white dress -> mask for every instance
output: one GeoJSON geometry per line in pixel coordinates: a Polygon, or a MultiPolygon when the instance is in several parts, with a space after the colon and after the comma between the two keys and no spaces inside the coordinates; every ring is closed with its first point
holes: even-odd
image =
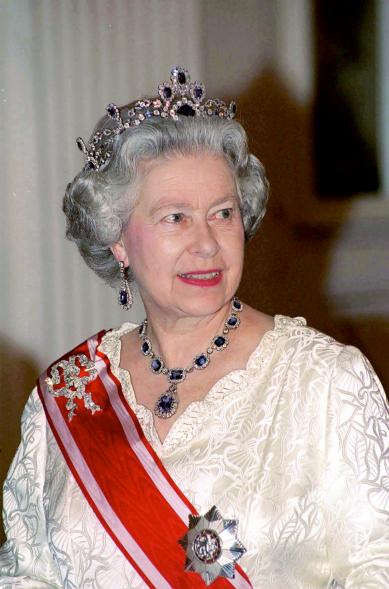
{"type": "MultiPolygon", "coordinates": [[[[245,369],[231,372],[214,385],[203,401],[192,403],[175,423],[162,445],[156,435],[151,412],[136,402],[128,373],[119,368],[121,336],[135,327],[129,323],[105,335],[101,347],[111,360],[113,371],[122,383],[126,399],[136,413],[146,435],[173,479],[201,514],[215,504],[224,516],[239,519],[239,537],[248,550],[240,562],[256,589],[320,589],[340,587],[347,589],[389,589],[389,418],[384,393],[369,363],[357,349],[342,345],[306,326],[304,320],[276,316],[274,329],[267,333],[252,354],[245,369]]],[[[145,587],[144,583],[118,550],[93,513],[68,469],[48,426],[39,397],[34,390],[22,417],[23,438],[5,483],[5,524],[8,540],[0,551],[0,588],[128,589],[145,587]]]]}

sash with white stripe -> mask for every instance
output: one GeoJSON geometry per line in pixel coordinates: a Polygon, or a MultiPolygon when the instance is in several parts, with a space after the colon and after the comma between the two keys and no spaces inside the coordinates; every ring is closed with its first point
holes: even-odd
{"type": "MultiPolygon", "coordinates": [[[[188,514],[197,514],[195,509],[173,481],[147,440],[135,415],[124,398],[120,383],[111,371],[109,359],[97,348],[105,332],[100,332],[64,356],[62,360],[83,354],[93,361],[99,376],[87,384],[87,392],[91,394],[93,401],[101,409],[93,413],[78,399],[75,417],[69,422],[66,396],[53,396],[45,380],[51,377],[50,367],[38,380],[38,390],[50,426],[67,463],[82,492],[102,525],[124,555],[149,587],[160,589],[180,588],[184,589],[207,587],[199,574],[184,571],[185,553],[177,541],[188,531],[188,514]]],[[[237,564],[235,578],[230,580],[219,578],[211,585],[216,589],[228,588],[247,589],[253,588],[244,572],[237,564]]]]}

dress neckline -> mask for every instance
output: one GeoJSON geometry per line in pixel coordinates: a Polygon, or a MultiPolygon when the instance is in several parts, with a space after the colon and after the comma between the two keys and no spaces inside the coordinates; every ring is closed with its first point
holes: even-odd
{"type": "Polygon", "coordinates": [[[277,339],[289,326],[306,325],[305,319],[300,317],[292,318],[282,315],[275,315],[273,328],[265,332],[248,358],[245,368],[232,370],[215,382],[206,394],[203,399],[190,403],[185,410],[172,425],[162,443],[154,427],[154,417],[152,411],[143,405],[138,403],[133,389],[130,372],[120,366],[122,337],[140,326],[126,321],[121,327],[108,331],[103,337],[99,348],[109,359],[112,372],[121,383],[124,397],[135,414],[148,440],[158,455],[162,456],[170,453],[193,438],[201,427],[205,417],[214,412],[227,396],[244,386],[248,376],[254,376],[259,380],[262,374],[271,360],[277,339]]]}

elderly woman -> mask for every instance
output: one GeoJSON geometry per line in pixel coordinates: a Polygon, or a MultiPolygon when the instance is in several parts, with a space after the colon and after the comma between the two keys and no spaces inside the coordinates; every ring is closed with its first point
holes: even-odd
{"type": "Polygon", "coordinates": [[[344,346],[310,328],[302,318],[271,317],[245,305],[235,296],[241,279],[245,239],[251,238],[264,215],[268,188],[261,163],[248,152],[244,129],[234,119],[235,105],[207,98],[202,83],[190,83],[188,72],[177,66],[156,97],[119,108],[111,103],[88,144],[77,140],[87,159],[84,169],[68,186],[64,200],[68,237],[75,241],[87,264],[110,285],[118,286],[120,304],[127,310],[131,304],[133,283],[137,285],[148,317],[138,326],[127,322],[120,328],[98,333],[53,364],[40,378],[23,414],[23,439],[5,484],[5,525],[8,537],[0,555],[0,587],[89,589],[223,587],[267,589],[319,589],[342,587],[349,589],[387,589],[389,585],[389,425],[384,393],[369,363],[356,348],[344,346]]]}

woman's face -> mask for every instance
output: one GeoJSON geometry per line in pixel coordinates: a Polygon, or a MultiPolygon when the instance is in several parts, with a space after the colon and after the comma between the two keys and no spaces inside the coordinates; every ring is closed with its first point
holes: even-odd
{"type": "Polygon", "coordinates": [[[115,246],[113,250],[117,259],[129,264],[137,282],[141,296],[148,314],[154,311],[173,318],[186,317],[200,317],[215,313],[227,304],[238,288],[242,273],[244,250],[244,233],[234,176],[223,157],[206,153],[187,156],[177,156],[146,165],[146,172],[140,187],[138,200],[122,238],[123,248],[115,246]]]}

